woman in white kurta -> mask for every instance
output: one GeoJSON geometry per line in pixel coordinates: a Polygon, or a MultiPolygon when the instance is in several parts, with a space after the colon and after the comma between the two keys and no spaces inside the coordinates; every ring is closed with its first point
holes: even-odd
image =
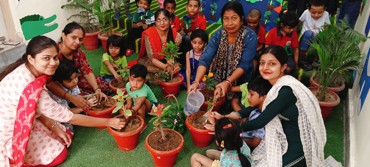
{"type": "Polygon", "coordinates": [[[0,166],[10,166],[14,164],[19,167],[23,164],[30,166],[42,165],[53,166],[60,164],[65,160],[67,152],[66,147],[70,146],[71,140],[70,135],[66,134],[66,129],[57,122],[68,122],[74,124],[85,126],[110,126],[114,128],[121,128],[125,124],[116,118],[106,119],[89,117],[84,115],[74,114],[66,108],[53,101],[48,94],[45,85],[46,77],[53,75],[59,64],[59,60],[57,56],[57,44],[51,39],[43,36],[39,36],[31,40],[27,47],[25,55],[7,68],[0,74],[0,137],[0,166]],[[27,130],[30,131],[27,135],[22,134],[27,130]],[[28,110],[34,105],[33,110],[28,110]],[[33,99],[36,103],[31,103],[33,99]]]}

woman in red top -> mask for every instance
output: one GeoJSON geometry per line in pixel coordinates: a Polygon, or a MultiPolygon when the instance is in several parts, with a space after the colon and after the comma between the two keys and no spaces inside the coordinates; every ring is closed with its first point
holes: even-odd
{"type": "MultiPolygon", "coordinates": [[[[104,98],[107,96],[102,92],[108,92],[109,88],[107,84],[99,77],[95,77],[95,76],[87,61],[85,53],[80,49],[85,33],[85,31],[82,26],[75,22],[71,22],[66,25],[62,32],[62,41],[58,44],[59,48],[58,58],[61,60],[65,60],[69,61],[74,64],[78,68],[80,72],[78,77],[79,81],[78,85],[81,90],[82,94],[88,94],[95,93],[104,98]]],[[[49,91],[50,90],[56,95],[61,98],[66,99],[71,102],[78,107],[86,109],[92,105],[80,96],[73,96],[67,92],[57,84],[53,82],[48,84],[49,91]]]]}
{"type": "Polygon", "coordinates": [[[155,26],[151,27],[144,31],[142,35],[141,46],[139,57],[140,57],[139,62],[147,67],[149,72],[155,73],[162,69],[172,73],[177,73],[180,71],[180,67],[178,65],[173,68],[169,68],[173,66],[172,64],[168,64],[161,53],[163,53],[162,49],[167,42],[173,41],[176,45],[180,45],[181,41],[181,36],[176,29],[170,27],[170,13],[165,9],[159,9],[155,14],[155,26]]]}

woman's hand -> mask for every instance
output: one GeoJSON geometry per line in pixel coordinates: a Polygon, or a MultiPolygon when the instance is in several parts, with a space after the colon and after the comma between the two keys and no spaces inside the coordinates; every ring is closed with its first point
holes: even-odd
{"type": "Polygon", "coordinates": [[[55,125],[60,123],[55,122],[56,124],[51,127],[54,134],[56,134],[62,141],[64,145],[68,148],[70,145],[72,140],[71,139],[70,135],[69,135],[64,131],[57,125],[55,125]]]}
{"type": "Polygon", "coordinates": [[[231,85],[226,82],[223,82],[219,83],[217,86],[216,84],[216,88],[214,92],[214,97],[225,97],[225,96],[227,93],[230,86],[231,85]]]}
{"type": "Polygon", "coordinates": [[[89,101],[85,100],[82,96],[75,96],[71,97],[71,100],[70,100],[76,107],[81,108],[84,110],[89,109],[92,105],[89,101]]]}
{"type": "Polygon", "coordinates": [[[98,98],[100,102],[101,101],[105,99],[109,99],[106,97],[108,96],[104,94],[101,90],[102,89],[97,89],[95,90],[95,94],[98,98]]]}
{"type": "Polygon", "coordinates": [[[187,94],[188,93],[190,93],[191,91],[195,91],[194,92],[198,89],[199,85],[199,83],[197,82],[193,82],[188,88],[187,94]]]}
{"type": "Polygon", "coordinates": [[[211,112],[209,116],[218,120],[225,117],[225,116],[220,114],[217,112],[211,112]]]}
{"type": "Polygon", "coordinates": [[[118,75],[114,75],[115,79],[120,82],[122,82],[123,79],[122,76],[121,76],[117,74],[118,75]]]}
{"type": "Polygon", "coordinates": [[[113,128],[115,129],[119,129],[123,128],[126,124],[127,123],[122,120],[124,119],[116,118],[110,118],[108,121],[108,126],[113,128]]]}

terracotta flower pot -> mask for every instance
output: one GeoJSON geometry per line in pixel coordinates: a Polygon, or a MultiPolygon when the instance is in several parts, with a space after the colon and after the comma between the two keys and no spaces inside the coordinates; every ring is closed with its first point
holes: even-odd
{"type": "Polygon", "coordinates": [[[99,33],[98,37],[100,40],[103,48],[106,53],[107,49],[107,45],[106,47],[107,43],[108,37],[104,36],[103,37],[101,33],[99,33]]]}
{"type": "MultiPolygon", "coordinates": [[[[344,82],[343,84],[339,85],[341,86],[333,87],[328,87],[328,90],[330,90],[336,93],[337,95],[340,91],[344,90],[345,86],[344,82]]],[[[311,87],[315,87],[318,88],[322,86],[318,83],[311,77],[309,81],[310,81],[311,87]]]]}
{"type": "Polygon", "coordinates": [[[209,145],[213,138],[213,135],[209,134],[211,131],[207,129],[200,129],[196,128],[192,125],[190,124],[189,120],[193,117],[195,113],[194,113],[190,115],[186,118],[186,125],[190,132],[192,140],[194,145],[201,148],[206,147],[209,145]]]}
{"type": "Polygon", "coordinates": [[[121,89],[126,95],[126,92],[127,94],[126,89],[125,87],[121,88],[118,88],[116,87],[111,83],[116,82],[117,82],[116,79],[114,79],[109,82],[109,86],[110,90],[113,90],[111,91],[115,92],[118,90],[116,89],[121,89]]]}
{"type": "MultiPolygon", "coordinates": [[[[96,110],[87,109],[86,112],[89,116],[91,116],[101,118],[111,118],[112,116],[112,112],[116,106],[116,102],[115,100],[115,104],[111,107],[107,109],[98,111],[96,110]]],[[[96,127],[99,129],[103,129],[107,127],[105,127],[96,127]]],[[[111,98],[110,96],[109,98],[111,98]]]]}
{"type": "MultiPolygon", "coordinates": [[[[219,111],[222,104],[226,101],[225,97],[217,101],[213,109],[213,111],[219,111]]],[[[205,100],[200,109],[200,111],[207,111],[207,109],[208,105],[206,101],[205,100]]]]}
{"type": "Polygon", "coordinates": [[[115,130],[110,127],[108,128],[108,132],[114,137],[115,141],[119,148],[120,149],[124,151],[129,151],[133,149],[137,146],[140,135],[143,130],[145,126],[145,124],[144,120],[140,116],[136,115],[141,121],[141,125],[135,130],[127,132],[120,132],[115,130]]]}
{"type": "MultiPolygon", "coordinates": [[[[326,101],[320,101],[319,99],[319,103],[321,110],[322,116],[325,122],[327,120],[332,112],[333,108],[339,104],[340,102],[340,98],[334,91],[328,90],[327,91],[326,96],[328,100],[326,101]]],[[[318,91],[318,88],[310,88],[310,89],[316,96],[316,92],[318,91]]]]}
{"type": "Polygon", "coordinates": [[[184,77],[182,75],[178,74],[175,76],[173,76],[178,78],[180,79],[176,82],[165,82],[158,80],[158,82],[161,87],[162,92],[164,96],[166,96],[170,94],[175,94],[173,95],[177,96],[180,90],[180,87],[184,79],[184,77]]]}
{"type": "Polygon", "coordinates": [[[146,138],[145,141],[145,145],[146,149],[150,152],[153,160],[156,167],[171,167],[175,164],[178,154],[182,149],[184,145],[184,139],[182,135],[178,132],[174,130],[164,128],[163,130],[165,131],[174,133],[181,138],[181,142],[180,142],[179,146],[172,150],[168,151],[160,151],[155,149],[149,145],[149,141],[151,137],[156,131],[151,132],[146,138]]]}
{"type": "Polygon", "coordinates": [[[99,29],[99,31],[91,33],[86,33],[84,38],[83,41],[85,48],[85,49],[90,50],[94,50],[98,48],[99,41],[98,39],[98,35],[101,31],[99,29]]]}

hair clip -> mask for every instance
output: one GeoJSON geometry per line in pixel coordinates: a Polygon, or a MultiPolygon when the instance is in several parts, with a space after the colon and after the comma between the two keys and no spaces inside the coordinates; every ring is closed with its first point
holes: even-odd
{"type": "Polygon", "coordinates": [[[228,124],[224,126],[223,125],[223,129],[227,129],[232,127],[232,124],[230,123],[228,124]]]}

